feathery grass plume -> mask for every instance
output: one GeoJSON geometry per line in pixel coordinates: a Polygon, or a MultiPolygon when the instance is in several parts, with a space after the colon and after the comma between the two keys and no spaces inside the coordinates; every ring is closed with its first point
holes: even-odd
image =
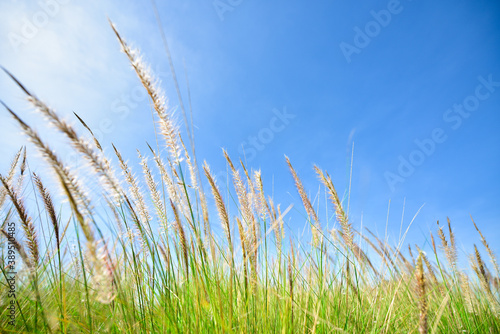
{"type": "Polygon", "coordinates": [[[133,197],[134,203],[137,208],[142,221],[140,222],[136,222],[136,226],[139,232],[143,238],[147,237],[143,235],[143,231],[145,227],[149,226],[150,216],[144,198],[135,178],[132,173],[128,165],[124,160],[121,154],[113,144],[114,151],[119,160],[120,165],[121,169],[126,181],[129,185],[129,190],[133,197]]]}
{"type": "Polygon", "coordinates": [[[216,203],[216,207],[219,215],[221,226],[224,232],[227,239],[231,254],[233,253],[233,246],[231,237],[229,217],[223,200],[218,187],[215,182],[208,165],[205,160],[203,167],[204,173],[208,180],[216,203]]]}
{"type": "Polygon", "coordinates": [[[276,245],[276,246],[278,250],[278,254],[281,254],[282,242],[283,237],[282,228],[283,218],[282,220],[282,215],[279,203],[276,208],[277,212],[277,214],[272,221],[271,227],[273,230],[275,235],[276,245]]]}
{"type": "Polygon", "coordinates": [[[39,176],[33,173],[33,178],[37,187],[44,204],[45,208],[53,227],[56,239],[56,243],[58,251],[60,248],[60,243],[59,224],[57,220],[56,214],[51,195],[48,191],[44,186],[39,176]]]}
{"type": "Polygon", "coordinates": [[[244,276],[244,281],[245,291],[248,291],[248,275],[247,260],[248,256],[247,251],[247,246],[246,248],[247,243],[245,235],[246,234],[243,226],[240,219],[236,217],[237,224],[240,237],[240,241],[242,249],[243,260],[244,276]]]}
{"type": "Polygon", "coordinates": [[[433,247],[433,251],[436,255],[437,257],[437,251],[435,242],[433,236],[432,231],[430,234],[431,238],[431,242],[433,247]]]}
{"type": "MultiPolygon", "coordinates": [[[[226,236],[228,244],[230,255],[229,261],[230,271],[230,278],[229,295],[232,300],[233,288],[232,288],[234,273],[234,253],[229,220],[228,214],[226,208],[219,190],[211,173],[208,165],[206,161],[204,161],[203,169],[211,187],[213,196],[215,200],[217,209],[223,230],[226,236]]],[[[232,319],[233,313],[232,301],[231,302],[229,312],[229,319],[232,319]]]]}
{"type": "Polygon", "coordinates": [[[185,267],[186,276],[186,280],[188,280],[189,276],[189,267],[188,252],[188,248],[186,236],[176,207],[172,201],[171,199],[170,202],[174,214],[176,227],[176,230],[178,234],[181,246],[185,267]]]}
{"type": "MultiPolygon", "coordinates": [[[[246,177],[249,190],[247,193],[248,201],[258,215],[261,213],[260,204],[256,193],[255,186],[251,177],[250,177],[248,172],[244,164],[240,158],[240,166],[241,164],[243,170],[246,177]]],[[[256,222],[256,220],[253,221],[256,222]]]]}
{"type": "Polygon", "coordinates": [[[90,202],[85,194],[81,189],[81,186],[75,177],[68,168],[66,168],[50,147],[43,142],[37,132],[35,131],[20,118],[6,105],[1,100],[0,103],[8,110],[11,115],[20,126],[29,139],[38,149],[44,158],[57,175],[64,192],[70,201],[72,208],[79,219],[87,240],[92,239],[90,228],[87,223],[82,220],[84,216],[88,217],[92,217],[90,202]],[[84,210],[83,216],[80,214],[80,209],[84,210]]]}
{"type": "MultiPolygon", "coordinates": [[[[456,276],[456,250],[454,250],[453,246],[454,245],[447,242],[445,235],[441,226],[439,226],[439,221],[437,221],[438,229],[438,235],[441,241],[441,246],[444,251],[446,258],[454,276],[456,276]]],[[[455,238],[450,235],[450,238],[455,238]]],[[[450,230],[451,232],[451,227],[450,230]]]]}
{"type": "Polygon", "coordinates": [[[94,289],[95,297],[96,301],[102,304],[109,304],[115,299],[116,295],[114,280],[114,271],[112,267],[111,261],[112,260],[108,258],[108,254],[105,243],[102,239],[101,242],[103,246],[97,248],[97,258],[94,262],[94,272],[92,277],[94,285],[94,289]]]}
{"type": "Polygon", "coordinates": [[[245,184],[238,171],[233,164],[229,156],[225,150],[222,151],[229,165],[232,172],[234,186],[236,191],[239,204],[243,220],[247,227],[252,230],[251,236],[252,238],[252,243],[256,242],[256,234],[253,229],[254,225],[253,223],[254,219],[253,212],[252,214],[251,204],[248,200],[247,192],[245,184]]]}
{"type": "Polygon", "coordinates": [[[233,177],[233,183],[236,191],[241,213],[245,224],[250,232],[246,238],[248,242],[246,250],[247,250],[252,268],[252,281],[254,288],[256,288],[257,276],[257,262],[258,246],[257,223],[251,208],[251,203],[249,203],[245,184],[242,179],[238,171],[234,166],[229,156],[225,150],[222,151],[231,169],[233,177]]]}
{"type": "Polygon", "coordinates": [[[153,204],[154,204],[157,217],[161,225],[167,225],[167,219],[166,212],[164,208],[162,199],[160,194],[157,188],[157,185],[154,179],[150,169],[148,165],[147,158],[142,156],[138,150],[139,157],[141,161],[140,163],[142,166],[143,172],[151,197],[153,204]]]}
{"type": "Polygon", "coordinates": [[[37,239],[37,234],[31,217],[29,217],[23,202],[18,196],[17,194],[7,182],[1,174],[0,176],[0,180],[5,190],[16,210],[20,219],[27,240],[28,249],[30,250],[31,258],[30,263],[27,263],[27,265],[32,267],[32,269],[36,269],[39,259],[39,247],[37,239]]]}
{"type": "Polygon", "coordinates": [[[491,263],[492,263],[496,273],[497,279],[500,278],[500,271],[496,256],[493,251],[490,247],[482,233],[477,226],[475,222],[472,218],[472,216],[471,215],[471,219],[474,225],[474,226],[480,235],[482,244],[486,249],[488,253],[491,263]]]}
{"type": "Polygon", "coordinates": [[[457,254],[456,245],[455,236],[451,227],[451,222],[449,218],[450,217],[447,217],[447,221],[450,239],[450,250],[451,256],[454,261],[456,267],[457,258],[457,254]]]}
{"type": "MultiPolygon", "coordinates": [[[[11,184],[13,178],[15,174],[15,170],[18,164],[19,160],[19,159],[24,148],[25,147],[21,147],[12,160],[9,170],[9,171],[5,179],[8,184],[11,184]]],[[[7,194],[5,189],[4,188],[0,188],[0,207],[1,209],[3,205],[7,194]]]]}
{"type": "Polygon", "coordinates": [[[477,268],[476,272],[483,288],[487,292],[491,293],[490,284],[487,273],[486,272],[484,263],[475,243],[474,245],[474,252],[475,258],[477,262],[477,268]]]}
{"type": "Polygon", "coordinates": [[[455,236],[453,231],[451,227],[451,223],[449,218],[447,216],[447,221],[449,234],[450,242],[449,248],[450,255],[449,255],[453,263],[452,269],[457,272],[457,264],[458,258],[456,245],[455,236]]]}
{"type": "Polygon", "coordinates": [[[439,286],[439,284],[433,268],[425,252],[420,249],[417,245],[415,245],[417,250],[422,256],[423,262],[424,262],[426,266],[432,281],[432,282],[435,286],[439,286]]]}
{"type": "MultiPolygon", "coordinates": [[[[182,214],[187,217],[189,216],[189,211],[185,196],[180,195],[184,192],[178,190],[176,182],[174,184],[174,180],[167,171],[165,164],[159,155],[149,146],[154,158],[156,164],[162,178],[166,185],[168,196],[171,200],[179,206],[179,209],[182,214]]],[[[172,164],[170,170],[175,174],[175,170],[172,170],[172,164]]],[[[177,175],[177,179],[179,179],[177,175]]]]}
{"type": "Polygon", "coordinates": [[[491,289],[489,276],[487,272],[487,269],[478,250],[476,245],[474,243],[474,248],[475,252],[474,252],[476,263],[472,260],[471,263],[472,268],[475,272],[479,279],[481,286],[485,293],[488,302],[490,307],[496,312],[500,312],[500,307],[498,302],[495,298],[491,289]]]}
{"type": "Polygon", "coordinates": [[[110,166],[109,162],[102,154],[97,154],[87,141],[79,137],[75,129],[64,120],[60,118],[56,112],[24,87],[17,78],[14,77],[11,73],[4,69],[4,70],[18,85],[25,93],[29,102],[32,104],[36,111],[42,114],[51,124],[68,138],[75,149],[76,150],[81,153],[91,166],[93,171],[98,175],[108,193],[115,196],[116,199],[120,198],[121,192],[121,188],[110,166]]]}
{"type": "Polygon", "coordinates": [[[419,327],[418,329],[420,334],[426,334],[428,331],[428,321],[427,317],[428,309],[428,305],[426,293],[426,283],[425,274],[423,266],[423,257],[421,252],[419,252],[415,271],[416,283],[416,289],[418,300],[419,314],[419,327]]]}
{"type": "Polygon", "coordinates": [[[207,200],[204,192],[200,187],[198,192],[200,199],[202,214],[204,225],[205,240],[206,240],[210,239],[211,235],[211,228],[208,209],[207,200]]]}
{"type": "Polygon", "coordinates": [[[271,213],[268,202],[266,200],[264,192],[262,179],[260,170],[256,171],[254,171],[254,181],[257,186],[258,192],[258,199],[259,203],[258,207],[260,208],[260,214],[262,219],[265,219],[267,215],[271,216],[271,213]]]}
{"type": "Polygon", "coordinates": [[[178,165],[181,160],[181,149],[179,143],[179,132],[177,127],[170,112],[167,111],[165,95],[159,86],[158,80],[154,77],[149,68],[144,62],[138,50],[132,49],[121,36],[113,23],[109,21],[110,25],[117,37],[122,49],[122,52],[124,52],[142,84],[146,90],[152,101],[154,108],[158,115],[161,132],[165,140],[171,156],[175,164],[178,165]]]}
{"type": "Polygon", "coordinates": [[[326,172],[326,176],[320,168],[316,166],[313,166],[320,180],[324,185],[327,189],[331,200],[335,208],[337,219],[340,224],[342,228],[342,235],[345,242],[349,249],[352,249],[354,241],[354,234],[352,226],[349,222],[349,219],[342,206],[342,204],[339,198],[330,176],[326,172]]]}
{"type": "Polygon", "coordinates": [[[159,155],[148,145],[153,155],[156,164],[162,178],[166,184],[167,186],[168,197],[176,202],[178,202],[178,197],[177,190],[171,178],[163,161],[159,155]]]}
{"type": "Polygon", "coordinates": [[[293,178],[300,197],[302,201],[307,213],[312,220],[311,226],[311,230],[313,238],[313,244],[316,248],[321,244],[321,228],[320,224],[319,219],[305,191],[304,187],[301,181],[293,167],[288,157],[285,156],[286,161],[293,178]]]}
{"type": "MultiPolygon", "coordinates": [[[[207,204],[206,198],[201,186],[198,182],[198,169],[196,165],[196,158],[193,162],[188,152],[181,137],[178,137],[182,145],[183,149],[190,176],[191,183],[191,187],[195,190],[195,193],[198,197],[200,202],[202,213],[203,222],[203,226],[205,237],[208,239],[211,233],[207,204]]],[[[193,230],[197,231],[196,230],[193,224],[193,230]]],[[[197,236],[197,238],[199,233],[195,232],[197,236]]],[[[187,199],[187,193],[186,196],[187,199]]],[[[201,241],[201,239],[198,240],[201,241]]]]}
{"type": "Polygon", "coordinates": [[[464,296],[466,308],[469,313],[473,313],[474,311],[473,303],[472,294],[469,283],[469,279],[467,275],[463,272],[461,272],[460,275],[460,286],[463,297],[464,296]]]}

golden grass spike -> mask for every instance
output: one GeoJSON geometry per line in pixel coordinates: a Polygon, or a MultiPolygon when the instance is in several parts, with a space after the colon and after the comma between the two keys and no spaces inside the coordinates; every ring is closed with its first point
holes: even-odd
{"type": "Polygon", "coordinates": [[[33,268],[37,267],[39,260],[39,247],[37,239],[37,234],[32,219],[28,215],[26,209],[22,200],[18,197],[16,193],[2,176],[0,174],[0,182],[1,182],[17,212],[19,217],[26,237],[28,241],[28,249],[30,250],[31,258],[29,265],[33,268]]]}
{"type": "Polygon", "coordinates": [[[454,253],[452,247],[448,242],[441,226],[439,226],[439,221],[437,221],[438,229],[438,235],[441,241],[441,246],[444,251],[447,260],[450,267],[452,271],[452,274],[456,276],[456,262],[454,257],[454,253]]]}
{"type": "Polygon", "coordinates": [[[257,186],[258,192],[258,196],[259,206],[261,211],[260,214],[262,219],[265,219],[268,214],[272,220],[272,215],[269,206],[268,202],[266,200],[264,191],[263,186],[262,178],[260,169],[259,171],[254,171],[254,180],[257,186]]]}
{"type": "Polygon", "coordinates": [[[301,181],[293,167],[288,157],[285,156],[286,161],[293,178],[300,197],[305,208],[309,216],[312,220],[311,226],[311,230],[313,238],[313,244],[316,248],[321,244],[321,228],[320,224],[319,219],[305,191],[304,187],[301,181]]]}
{"type": "MultiPolygon", "coordinates": [[[[234,186],[236,191],[241,212],[243,217],[243,221],[247,227],[253,228],[253,221],[254,219],[251,207],[251,203],[249,203],[247,193],[246,187],[244,182],[240,175],[239,171],[235,168],[230,158],[225,150],[222,151],[229,165],[232,172],[234,186]]],[[[254,236],[252,232],[252,239],[254,236]]]]}
{"type": "Polygon", "coordinates": [[[415,273],[416,281],[416,289],[418,300],[419,314],[419,327],[418,329],[420,334],[426,334],[428,331],[428,323],[427,314],[428,308],[426,292],[426,283],[425,274],[423,266],[423,259],[422,252],[419,252],[419,255],[417,261],[415,273]]]}
{"type": "Polygon", "coordinates": [[[463,296],[464,294],[465,303],[467,310],[470,314],[474,312],[473,301],[472,297],[473,295],[470,288],[468,275],[461,271],[460,276],[460,286],[463,296]]]}
{"type": "Polygon", "coordinates": [[[282,226],[282,221],[283,221],[280,207],[279,203],[276,208],[277,212],[277,217],[272,223],[271,227],[273,230],[275,235],[276,245],[278,250],[278,254],[281,254],[282,242],[283,237],[282,226]]]}
{"type": "Polygon", "coordinates": [[[48,191],[44,186],[39,176],[33,173],[33,178],[37,187],[41,197],[44,203],[45,208],[53,227],[56,239],[57,250],[60,250],[60,242],[59,225],[55,211],[51,195],[48,191]]]}
{"type": "MultiPolygon", "coordinates": [[[[144,198],[135,178],[132,173],[128,165],[124,160],[121,154],[113,144],[113,146],[115,153],[119,160],[120,166],[121,169],[126,181],[129,185],[129,189],[133,199],[135,205],[138,209],[142,222],[137,222],[146,225],[150,221],[150,217],[144,198]]],[[[138,230],[141,231],[142,227],[137,226],[138,230]]]]}
{"type": "Polygon", "coordinates": [[[251,231],[246,238],[249,242],[247,250],[252,268],[252,282],[256,288],[257,274],[257,266],[258,244],[257,223],[253,214],[251,206],[251,203],[249,203],[245,184],[242,179],[238,171],[234,166],[230,158],[225,150],[222,151],[232,171],[233,177],[233,181],[244,223],[245,223],[247,228],[251,231]]]}
{"type": "Polygon", "coordinates": [[[451,261],[453,262],[453,268],[456,272],[457,268],[457,263],[458,259],[457,252],[455,237],[454,233],[451,227],[451,223],[449,218],[447,216],[447,221],[449,233],[450,241],[449,249],[451,261]]]}
{"type": "Polygon", "coordinates": [[[488,276],[486,272],[484,263],[476,245],[474,243],[474,248],[475,252],[474,252],[477,263],[478,273],[479,278],[482,283],[483,287],[485,290],[490,292],[490,286],[488,276]]]}
{"type": "Polygon", "coordinates": [[[492,263],[496,273],[498,280],[500,277],[500,271],[497,259],[493,251],[490,247],[485,238],[477,226],[471,215],[471,219],[474,225],[474,226],[480,235],[482,244],[486,249],[488,253],[491,263],[492,263]]]}
{"type": "Polygon", "coordinates": [[[472,260],[471,262],[473,270],[475,271],[479,279],[481,286],[485,293],[488,302],[490,307],[496,312],[500,312],[500,307],[491,289],[490,280],[490,275],[488,275],[487,269],[478,250],[476,245],[474,243],[474,247],[475,253],[474,253],[477,266],[472,260]]]}
{"type": "Polygon", "coordinates": [[[185,267],[186,276],[186,280],[188,280],[189,276],[189,267],[188,252],[188,248],[186,236],[176,207],[172,201],[171,199],[170,202],[174,214],[176,227],[176,230],[178,234],[181,246],[185,267]]]}
{"type": "Polygon", "coordinates": [[[240,218],[236,217],[237,224],[240,237],[240,241],[242,249],[243,258],[244,278],[245,292],[249,291],[248,290],[248,275],[247,260],[248,256],[247,251],[247,241],[246,241],[244,228],[242,224],[240,218]]]}
{"type": "MultiPolygon", "coordinates": [[[[247,192],[247,196],[249,204],[251,208],[253,207],[257,215],[260,215],[262,210],[260,209],[259,202],[255,188],[256,188],[246,168],[240,159],[240,163],[247,179],[247,183],[249,188],[249,192],[247,192]]],[[[261,239],[259,222],[256,218],[252,212],[252,232],[254,235],[255,241],[257,244],[260,243],[260,237],[261,239]]]]}
{"type": "MultiPolygon", "coordinates": [[[[163,180],[166,184],[167,192],[169,197],[174,203],[178,203],[183,204],[180,199],[177,188],[172,178],[168,173],[165,164],[159,155],[150,148],[152,153],[153,153],[154,159],[161,176],[163,180]]],[[[185,212],[183,208],[180,209],[183,213],[185,212]]]]}
{"type": "Polygon", "coordinates": [[[230,249],[231,255],[233,251],[229,218],[226,208],[218,187],[216,184],[214,179],[210,171],[208,164],[204,161],[203,169],[206,176],[208,180],[216,203],[216,207],[218,212],[221,223],[221,226],[226,236],[230,249]]]}
{"type": "Polygon", "coordinates": [[[335,208],[337,220],[340,224],[342,228],[342,233],[343,239],[349,249],[352,249],[354,241],[354,234],[352,226],[349,222],[348,217],[344,210],[341,202],[339,198],[338,194],[328,173],[324,174],[322,170],[316,166],[313,166],[320,180],[324,185],[327,189],[331,200],[335,208]]]}
{"type": "Polygon", "coordinates": [[[433,284],[437,286],[439,286],[439,284],[433,268],[428,258],[424,252],[416,245],[415,245],[417,250],[422,256],[422,258],[426,266],[430,276],[433,284]]]}
{"type": "Polygon", "coordinates": [[[431,240],[433,248],[433,251],[436,257],[437,257],[437,251],[436,246],[432,232],[430,232],[431,240]]]}
{"type": "Polygon", "coordinates": [[[150,169],[148,165],[147,158],[142,156],[139,151],[139,156],[141,160],[140,164],[142,165],[144,177],[150,193],[153,204],[154,204],[157,217],[162,227],[164,227],[165,231],[168,231],[168,225],[167,220],[166,211],[164,207],[162,197],[157,188],[157,185],[154,179],[150,169]]]}

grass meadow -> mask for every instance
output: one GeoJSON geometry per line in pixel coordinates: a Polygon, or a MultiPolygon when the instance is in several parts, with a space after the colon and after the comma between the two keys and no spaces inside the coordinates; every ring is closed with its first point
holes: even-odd
{"type": "Polygon", "coordinates": [[[197,162],[192,135],[182,138],[160,87],[137,50],[132,49],[112,25],[122,50],[148,94],[157,127],[158,143],[145,152],[138,152],[142,173],[136,174],[117,148],[105,152],[91,130],[77,114],[78,130],[8,72],[4,70],[20,88],[35,111],[45,117],[47,123],[61,133],[74,151],[86,161],[88,169],[100,185],[99,196],[88,196],[83,176],[68,167],[46,141],[9,106],[2,104],[44,160],[54,177],[49,181],[29,172],[25,147],[12,158],[11,169],[0,172],[1,242],[0,327],[2,333],[500,333],[500,271],[496,256],[475,222],[479,244],[471,249],[469,259],[459,259],[452,222],[439,225],[428,235],[433,251],[425,253],[418,245],[389,244],[368,230],[358,231],[354,229],[329,174],[317,166],[312,171],[330,200],[329,207],[337,222],[338,230],[327,230],[320,222],[317,211],[291,161],[286,158],[290,176],[302,201],[300,209],[304,214],[304,224],[310,226],[312,238],[305,243],[285,233],[284,219],[290,208],[282,207],[266,194],[261,172],[252,170],[224,152],[232,185],[220,188],[207,162],[197,162]],[[54,193],[64,195],[64,202],[54,203],[54,193]],[[458,266],[464,261],[470,265],[466,269],[458,266]]]}

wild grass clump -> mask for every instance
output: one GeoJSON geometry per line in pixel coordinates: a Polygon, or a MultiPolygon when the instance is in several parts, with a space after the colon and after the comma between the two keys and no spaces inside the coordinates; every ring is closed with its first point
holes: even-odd
{"type": "Polygon", "coordinates": [[[500,297],[498,260],[477,225],[473,222],[493,269],[489,269],[477,246],[470,257],[470,269],[460,268],[454,233],[449,219],[447,232],[440,226],[437,231],[441,246],[437,248],[432,234],[433,253],[427,254],[417,245],[403,253],[400,242],[395,248],[369,231],[370,238],[354,228],[328,173],[315,165],[314,170],[331,201],[330,210],[341,229],[326,231],[290,158],[286,161],[304,208],[305,223],[310,224],[312,239],[308,245],[285,233],[284,219],[290,208],[284,210],[265,194],[265,182],[260,171],[249,170],[243,163],[238,164],[224,151],[233,184],[229,189],[220,187],[206,161],[199,171],[194,152],[186,148],[162,90],[137,50],[131,48],[112,25],[120,45],[149,96],[163,142],[138,154],[142,175],[137,175],[117,147],[113,146],[113,157],[107,153],[82,118],[75,115],[89,136],[84,136],[29,90],[12,74],[4,70],[22,90],[31,104],[67,141],[74,151],[85,159],[90,174],[73,171],[40,135],[15,112],[2,103],[45,161],[54,178],[55,183],[28,171],[26,149],[22,148],[13,158],[10,169],[0,177],[0,193],[2,253],[0,264],[4,278],[0,287],[0,328],[2,332],[55,333],[306,333],[500,333],[500,297]],[[84,186],[89,177],[97,178],[101,188],[91,197],[84,186]],[[11,322],[8,306],[15,304],[15,322],[11,322]],[[8,284],[13,266],[16,270],[15,283],[8,284]],[[59,192],[65,201],[55,201],[59,192]],[[201,184],[209,184],[206,192],[201,184]]]}

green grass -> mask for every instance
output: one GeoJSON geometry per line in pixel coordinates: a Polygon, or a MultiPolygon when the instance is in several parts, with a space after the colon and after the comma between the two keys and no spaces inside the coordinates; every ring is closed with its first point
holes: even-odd
{"type": "Polygon", "coordinates": [[[470,254],[470,268],[459,268],[454,234],[449,221],[447,232],[439,226],[437,247],[432,234],[433,253],[428,255],[416,247],[403,251],[370,233],[359,233],[352,226],[328,174],[316,167],[315,171],[331,201],[330,211],[341,229],[328,232],[320,221],[303,185],[289,160],[288,165],[303,205],[304,223],[310,224],[312,237],[309,243],[299,243],[297,236],[285,234],[282,218],[287,214],[265,194],[260,171],[247,170],[244,165],[236,166],[224,151],[235,188],[219,189],[207,163],[199,170],[189,132],[190,151],[186,149],[159,88],[136,52],[130,48],[115,30],[121,46],[150,97],[151,107],[159,127],[157,136],[164,139],[148,152],[140,152],[142,176],[136,178],[116,147],[117,169],[86,124],[78,117],[93,141],[88,141],[11,75],[37,111],[64,136],[75,151],[87,161],[89,170],[100,183],[99,195],[89,197],[78,180],[87,177],[69,169],[45,141],[8,106],[4,106],[45,160],[56,182],[47,189],[37,175],[27,173],[26,150],[22,148],[14,157],[10,170],[1,176],[0,198],[2,235],[0,328],[2,333],[379,333],[500,333],[499,272],[495,255],[479,230],[478,235],[491,263],[491,272],[477,248],[470,254]],[[9,297],[9,254],[16,256],[15,299],[9,297]],[[57,211],[52,200],[54,192],[63,192],[65,200],[57,211]],[[8,306],[15,301],[15,325],[10,324],[8,306]],[[16,224],[16,233],[8,241],[9,225],[16,224]],[[169,154],[159,154],[165,146],[169,154]]]}

